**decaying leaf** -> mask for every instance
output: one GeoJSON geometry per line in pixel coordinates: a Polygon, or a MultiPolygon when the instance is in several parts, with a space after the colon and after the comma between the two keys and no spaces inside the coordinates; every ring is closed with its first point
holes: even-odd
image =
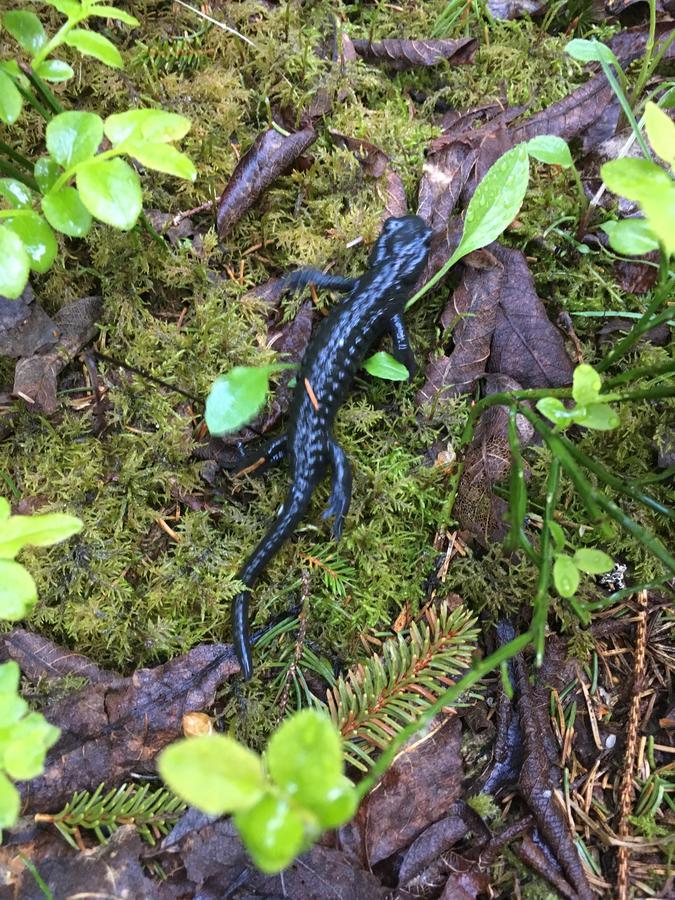
{"type": "Polygon", "coordinates": [[[60,332],[56,323],[35,300],[35,296],[31,286],[27,285],[19,299],[12,300],[0,296],[0,355],[15,358],[26,357],[52,348],[59,338],[60,332]]]}
{"type": "Polygon", "coordinates": [[[253,206],[263,192],[268,187],[293,164],[316,139],[316,131],[311,127],[307,127],[286,137],[271,128],[259,135],[251,147],[238,162],[218,202],[217,219],[218,236],[223,240],[247,210],[253,206]]]}
{"type": "Polygon", "coordinates": [[[444,60],[456,65],[471,63],[477,46],[476,38],[462,38],[457,40],[445,39],[415,40],[404,40],[392,39],[373,42],[363,39],[353,39],[352,44],[357,54],[367,62],[383,64],[395,70],[402,70],[420,66],[432,66],[444,60]]]}
{"type": "Polygon", "coordinates": [[[366,175],[373,178],[384,178],[384,194],[385,210],[383,219],[393,216],[404,216],[407,212],[407,202],[403,183],[399,175],[392,168],[391,161],[384,151],[368,141],[352,137],[333,131],[329,132],[339,147],[343,146],[353,152],[366,175]]]}

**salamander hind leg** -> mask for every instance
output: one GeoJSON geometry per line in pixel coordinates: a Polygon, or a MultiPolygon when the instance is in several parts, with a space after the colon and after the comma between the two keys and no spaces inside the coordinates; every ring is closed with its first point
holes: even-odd
{"type": "Polygon", "coordinates": [[[338,541],[342,533],[345,519],[350,506],[352,490],[352,474],[350,464],[344,452],[331,437],[328,446],[332,470],[332,488],[328,507],[323,514],[324,519],[334,516],[332,531],[335,540],[338,541]]]}
{"type": "Polygon", "coordinates": [[[282,462],[286,455],[287,449],[287,441],[286,434],[273,439],[255,450],[243,454],[237,464],[232,474],[238,476],[246,474],[259,475],[282,462]]]}

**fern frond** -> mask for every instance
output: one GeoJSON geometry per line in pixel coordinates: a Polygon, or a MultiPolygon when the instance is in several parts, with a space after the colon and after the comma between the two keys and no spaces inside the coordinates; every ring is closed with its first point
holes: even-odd
{"type": "Polygon", "coordinates": [[[430,706],[470,663],[477,637],[476,619],[462,606],[450,611],[444,602],[437,611],[430,607],[425,614],[426,621],[412,624],[406,637],[400,634],[384,643],[381,653],[354,667],[344,676],[340,676],[328,692],[326,705],[333,721],[343,737],[346,761],[360,770],[367,771],[373,761],[373,755],[387,746],[393,736],[430,706]]]}
{"type": "Polygon", "coordinates": [[[93,794],[87,791],[75,793],[69,803],[57,814],[37,814],[35,820],[52,823],[68,843],[75,849],[84,849],[80,829],[92,830],[101,844],[107,843],[112,833],[122,825],[133,824],[142,838],[154,846],[161,837],[166,835],[187,808],[186,804],[166,789],[151,789],[149,784],[141,786],[125,784],[103,795],[104,785],[100,784],[93,794]]]}

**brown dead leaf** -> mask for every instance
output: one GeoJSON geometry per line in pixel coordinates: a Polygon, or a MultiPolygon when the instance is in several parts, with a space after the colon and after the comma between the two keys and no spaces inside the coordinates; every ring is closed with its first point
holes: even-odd
{"type": "Polygon", "coordinates": [[[56,323],[35,300],[35,296],[31,286],[27,285],[19,299],[13,300],[0,296],[0,355],[15,358],[27,356],[50,349],[58,340],[60,332],[56,323]]]}
{"type": "Polygon", "coordinates": [[[356,156],[366,176],[373,178],[384,178],[384,193],[385,209],[383,220],[392,216],[396,217],[408,214],[407,201],[402,180],[392,167],[390,159],[382,149],[365,140],[351,137],[331,130],[330,134],[338,146],[346,147],[356,156]]]}
{"type": "Polygon", "coordinates": [[[429,155],[424,164],[418,195],[418,213],[435,232],[443,230],[449,221],[460,194],[469,177],[478,156],[478,149],[468,141],[458,140],[429,155]]]}
{"type": "MultiPolygon", "coordinates": [[[[20,785],[24,810],[45,812],[58,810],[75,791],[94,789],[101,781],[113,786],[125,780],[132,771],[154,772],[154,757],[164,746],[182,735],[182,719],[186,713],[208,707],[213,701],[216,689],[225,679],[240,669],[230,645],[215,644],[199,646],[166,664],[150,669],[139,669],[128,679],[112,672],[103,678],[99,672],[96,683],[49,705],[45,711],[45,717],[62,731],[58,742],[48,754],[44,774],[20,785]]],[[[25,661],[29,654],[32,677],[39,676],[40,654],[44,654],[45,661],[42,674],[48,678],[54,677],[55,659],[72,657],[67,651],[45,641],[41,650],[35,643],[28,653],[25,631],[3,636],[0,643],[3,657],[25,661]]],[[[81,658],[75,660],[75,670],[83,673],[81,658]]]]}
{"type": "Polygon", "coordinates": [[[404,40],[392,39],[374,42],[363,39],[351,41],[357,54],[368,63],[383,64],[395,70],[402,70],[419,66],[432,66],[444,60],[454,65],[467,64],[472,61],[477,45],[476,38],[462,38],[457,40],[445,39],[417,40],[404,40]]]}
{"type": "Polygon", "coordinates": [[[57,410],[57,376],[74,357],[96,334],[96,322],[101,313],[102,301],[99,296],[89,296],[73,302],[62,308],[54,317],[54,322],[59,332],[58,341],[47,353],[21,358],[16,365],[13,393],[27,401],[32,410],[49,414],[57,410]]]}
{"type": "Polygon", "coordinates": [[[17,662],[24,676],[34,682],[42,678],[51,679],[72,675],[87,678],[91,684],[113,684],[120,677],[115,673],[102,669],[84,655],[71,652],[41,636],[17,627],[0,638],[0,658],[12,658],[17,662]]]}
{"type": "Polygon", "coordinates": [[[254,205],[264,191],[268,187],[292,165],[316,139],[316,131],[310,126],[288,136],[283,136],[272,127],[258,136],[251,147],[239,160],[218,202],[217,219],[218,234],[221,239],[225,238],[230,231],[248,209],[254,205]]]}

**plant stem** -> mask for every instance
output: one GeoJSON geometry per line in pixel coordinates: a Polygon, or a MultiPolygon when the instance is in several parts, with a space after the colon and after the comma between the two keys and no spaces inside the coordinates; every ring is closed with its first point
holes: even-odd
{"type": "Polygon", "coordinates": [[[634,87],[630,97],[630,105],[633,110],[635,108],[649,76],[655,43],[656,19],[656,4],[655,0],[648,0],[649,10],[649,30],[644,54],[640,71],[634,87]]]}
{"type": "Polygon", "coordinates": [[[47,104],[54,114],[58,114],[64,111],[63,107],[56,98],[52,92],[43,81],[29,66],[21,64],[20,67],[35,89],[47,104]]]}
{"type": "Polygon", "coordinates": [[[611,378],[605,382],[604,387],[608,390],[626,382],[635,381],[643,377],[648,377],[655,378],[661,375],[667,375],[675,373],[675,360],[670,360],[659,365],[652,365],[636,367],[611,378]]]}
{"type": "Polygon", "coordinates": [[[47,57],[51,53],[63,42],[69,31],[87,17],[87,13],[83,12],[82,14],[67,18],[67,20],[53,36],[34,56],[31,64],[33,68],[37,68],[47,57]]]}
{"type": "Polygon", "coordinates": [[[35,191],[39,190],[37,183],[32,177],[19,170],[6,160],[0,159],[0,173],[8,177],[14,178],[24,184],[28,187],[35,191]]]}
{"type": "Polygon", "coordinates": [[[13,79],[14,84],[27,103],[34,108],[39,115],[47,122],[51,121],[52,116],[50,112],[44,107],[42,105],[31,91],[21,85],[17,79],[13,79]]]}
{"type": "Polygon", "coordinates": [[[640,130],[630,105],[622,88],[616,78],[608,63],[604,59],[600,59],[600,64],[607,79],[618,100],[623,112],[631,127],[646,159],[650,160],[652,156],[640,130]]]}
{"type": "Polygon", "coordinates": [[[548,614],[549,602],[549,588],[551,572],[551,537],[549,524],[553,519],[557,499],[560,471],[560,462],[555,456],[552,461],[547,481],[545,506],[541,534],[540,548],[539,575],[536,593],[533,604],[533,615],[530,627],[534,642],[536,658],[535,663],[537,667],[542,666],[545,640],[545,628],[548,614]]]}
{"type": "Polygon", "coordinates": [[[637,342],[641,336],[653,327],[666,321],[672,316],[672,309],[663,310],[659,315],[654,315],[665,300],[665,294],[668,287],[667,279],[659,285],[654,292],[652,300],[642,316],[628,333],[621,339],[610,353],[595,366],[600,373],[604,371],[631,349],[637,342]]]}
{"type": "Polygon", "coordinates": [[[32,174],[33,170],[33,164],[25,157],[9,145],[2,141],[0,141],[0,152],[11,159],[23,168],[32,174]]]}
{"type": "Polygon", "coordinates": [[[103,152],[95,155],[72,166],[64,171],[55,182],[51,189],[51,193],[55,193],[62,189],[79,170],[88,166],[120,155],[125,152],[120,145],[103,152]]]}
{"type": "Polygon", "coordinates": [[[487,657],[477,662],[461,679],[446,690],[421,716],[398,733],[377,760],[366,776],[356,786],[357,795],[360,801],[369,793],[386,771],[403,745],[445,707],[453,704],[467,690],[499,666],[502,662],[510,659],[527,647],[531,640],[531,632],[528,631],[498,649],[487,657]]]}

